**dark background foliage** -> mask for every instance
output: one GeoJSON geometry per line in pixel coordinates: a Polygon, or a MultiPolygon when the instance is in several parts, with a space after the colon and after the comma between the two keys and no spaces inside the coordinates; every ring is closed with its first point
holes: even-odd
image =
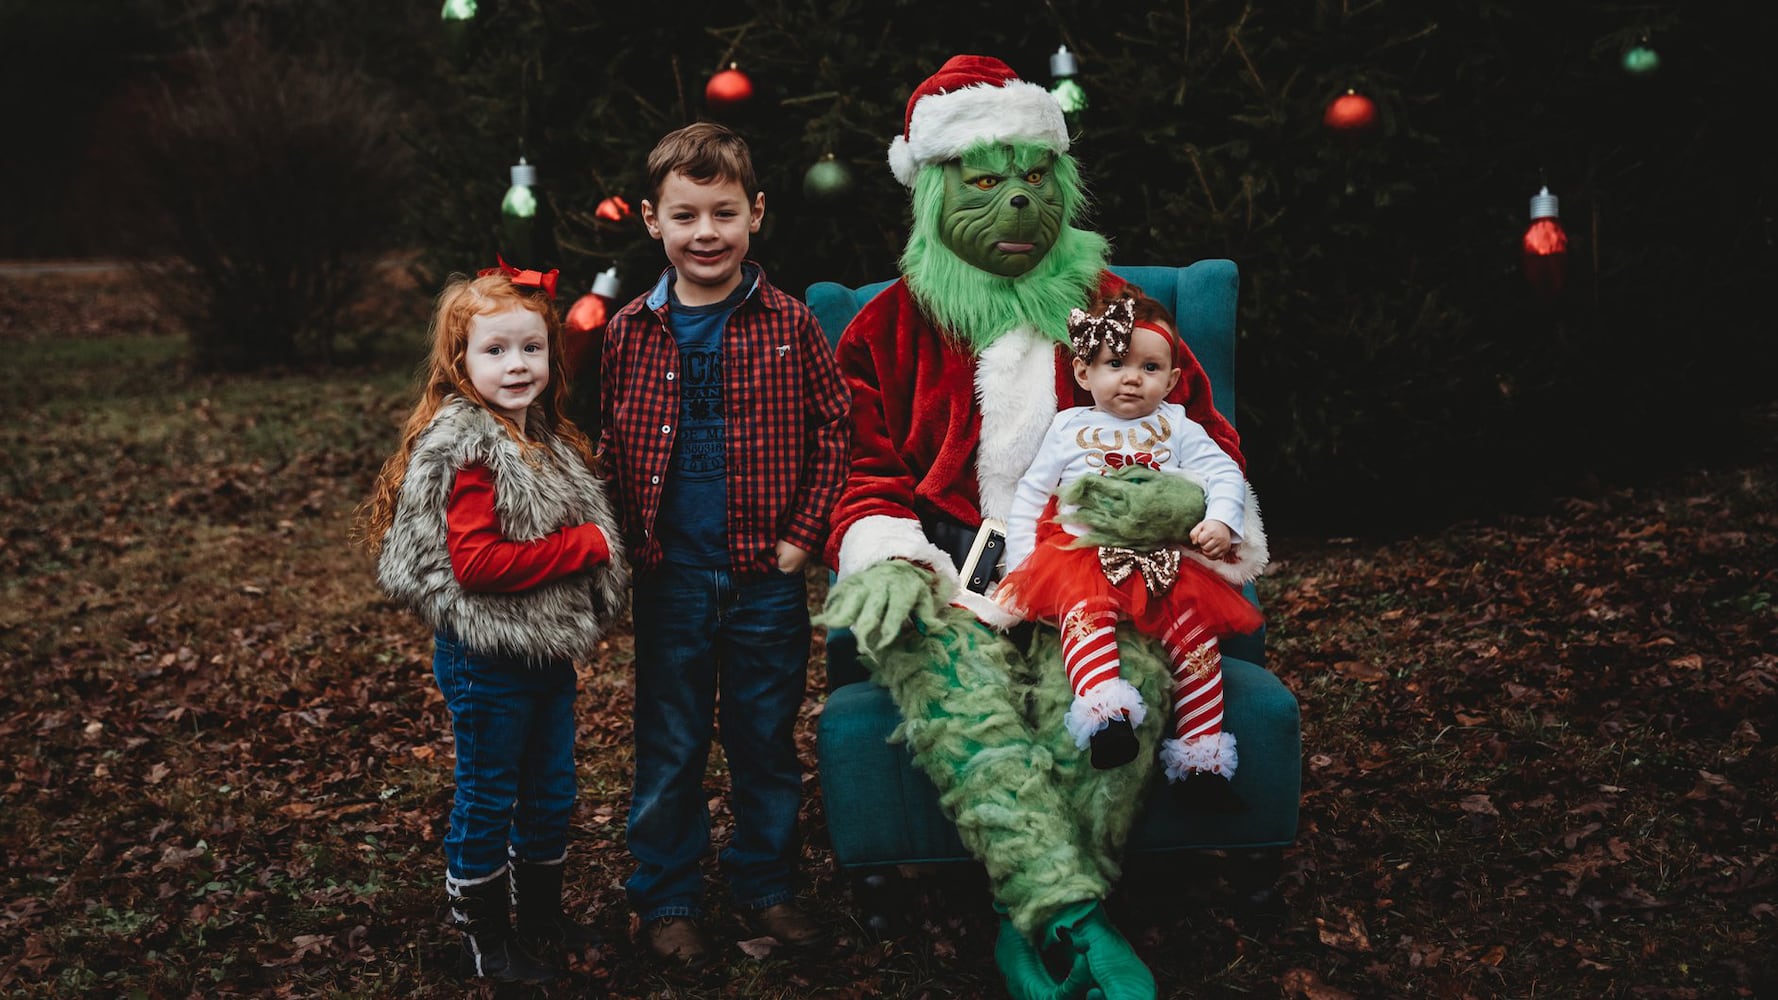
{"type": "MultiPolygon", "coordinates": [[[[1762,3],[1658,7],[1616,0],[1440,6],[1323,1],[1285,6],[1184,0],[1161,7],[1056,0],[1016,16],[988,1],[677,3],[670,9],[579,0],[483,0],[474,23],[447,28],[435,10],[262,0],[179,6],[136,0],[111,19],[78,2],[55,14],[6,7],[9,72],[59,76],[44,48],[85,47],[104,69],[78,82],[52,126],[54,166],[8,160],[10,198],[34,186],[39,194],[0,231],[0,253],[136,252],[91,214],[89,193],[134,166],[104,159],[104,134],[82,133],[120,83],[249,25],[263,46],[373,77],[404,110],[399,135],[414,151],[405,222],[390,241],[422,252],[427,283],[492,260],[508,166],[522,155],[538,166],[552,246],[534,264],[563,267],[566,288],[583,292],[596,272],[616,262],[628,297],[645,288],[663,263],[638,221],[598,221],[592,210],[608,194],[640,203],[643,156],[662,133],[699,117],[723,117],[752,141],[769,209],[756,252],[780,286],[799,292],[814,280],[868,281],[890,276],[905,231],[906,197],[882,161],[911,87],[957,51],[998,54],[1028,79],[1049,83],[1047,56],[1065,41],[1078,55],[1091,99],[1075,146],[1096,201],[1091,224],[1114,238],[1116,261],[1180,263],[1226,255],[1242,266],[1240,420],[1262,496],[1293,525],[1375,531],[1536,504],[1555,492],[1662,473],[1744,446],[1746,404],[1773,395],[1755,359],[1769,328],[1752,298],[1772,266],[1772,156],[1755,149],[1777,87],[1765,54],[1775,18],[1762,3]],[[1545,182],[1559,196],[1571,242],[1567,289],[1552,303],[1534,297],[1517,269],[1528,198],[1545,182]],[[1379,102],[1380,128],[1356,139],[1326,132],[1320,110],[1349,86],[1379,102]],[[803,172],[829,151],[853,170],[853,191],[837,206],[804,198],[803,172]],[[704,107],[703,83],[732,60],[753,78],[755,99],[727,114],[704,107]],[[1645,37],[1664,65],[1646,79],[1624,73],[1620,54],[1645,37]]],[[[47,128],[52,118],[33,110],[26,127],[47,128]]]]}
{"type": "Polygon", "coordinates": [[[132,148],[136,160],[125,219],[135,222],[157,297],[189,332],[195,361],[208,368],[241,369],[333,359],[337,342],[354,318],[349,310],[376,281],[382,257],[394,248],[409,151],[398,135],[400,120],[393,98],[361,74],[339,68],[326,53],[301,56],[269,50],[258,33],[239,32],[196,55],[179,78],[148,95],[132,148]]]}

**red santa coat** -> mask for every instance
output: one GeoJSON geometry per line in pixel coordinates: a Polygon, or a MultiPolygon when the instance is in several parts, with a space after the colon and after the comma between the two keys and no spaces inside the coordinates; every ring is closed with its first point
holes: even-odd
{"type": "MultiPolygon", "coordinates": [[[[848,478],[834,511],[825,561],[843,577],[890,558],[905,558],[931,566],[956,584],[956,570],[949,557],[925,537],[917,512],[933,509],[974,528],[988,515],[1005,521],[1016,488],[1060,406],[1092,405],[1091,396],[1074,382],[1069,350],[1031,329],[1013,329],[978,355],[930,325],[901,279],[866,304],[846,328],[836,348],[837,363],[852,397],[852,454],[848,478]]],[[[1181,404],[1237,464],[1245,467],[1235,429],[1212,405],[1209,379],[1195,358],[1181,346],[1181,380],[1167,399],[1181,404]]],[[[1108,272],[1102,278],[1102,291],[1113,294],[1126,283],[1108,272]]]]}

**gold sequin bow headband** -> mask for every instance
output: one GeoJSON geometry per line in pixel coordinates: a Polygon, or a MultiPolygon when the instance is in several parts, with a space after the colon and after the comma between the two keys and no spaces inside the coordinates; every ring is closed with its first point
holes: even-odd
{"type": "Polygon", "coordinates": [[[1134,300],[1126,295],[1112,301],[1099,315],[1077,308],[1070,311],[1068,325],[1074,356],[1090,364],[1101,346],[1107,346],[1114,357],[1122,358],[1129,352],[1134,325],[1134,300]]]}

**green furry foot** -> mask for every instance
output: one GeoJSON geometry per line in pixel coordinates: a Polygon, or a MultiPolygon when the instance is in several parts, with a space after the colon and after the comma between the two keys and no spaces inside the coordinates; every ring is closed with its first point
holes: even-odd
{"type": "Polygon", "coordinates": [[[1054,980],[1029,942],[1004,915],[995,948],[995,958],[1005,980],[1008,992],[1016,1000],[1088,1000],[1095,991],[1085,952],[1075,952],[1068,975],[1060,982],[1054,980]]]}
{"type": "Polygon", "coordinates": [[[1102,905],[1094,903],[1082,914],[1080,906],[1071,907],[1060,914],[1046,927],[1043,939],[1068,945],[1083,952],[1094,982],[1106,1000],[1156,1000],[1157,988],[1152,974],[1120,932],[1112,924],[1102,905]]]}

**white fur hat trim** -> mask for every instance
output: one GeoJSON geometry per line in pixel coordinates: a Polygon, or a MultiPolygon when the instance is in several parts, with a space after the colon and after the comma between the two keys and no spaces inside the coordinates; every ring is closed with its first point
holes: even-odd
{"type": "Polygon", "coordinates": [[[894,138],[888,148],[888,162],[896,179],[911,190],[920,167],[955,159],[970,147],[984,143],[1035,142],[1064,153],[1071,144],[1061,106],[1045,88],[1025,80],[1011,80],[1001,84],[978,84],[920,98],[909,116],[905,133],[894,138]]]}

